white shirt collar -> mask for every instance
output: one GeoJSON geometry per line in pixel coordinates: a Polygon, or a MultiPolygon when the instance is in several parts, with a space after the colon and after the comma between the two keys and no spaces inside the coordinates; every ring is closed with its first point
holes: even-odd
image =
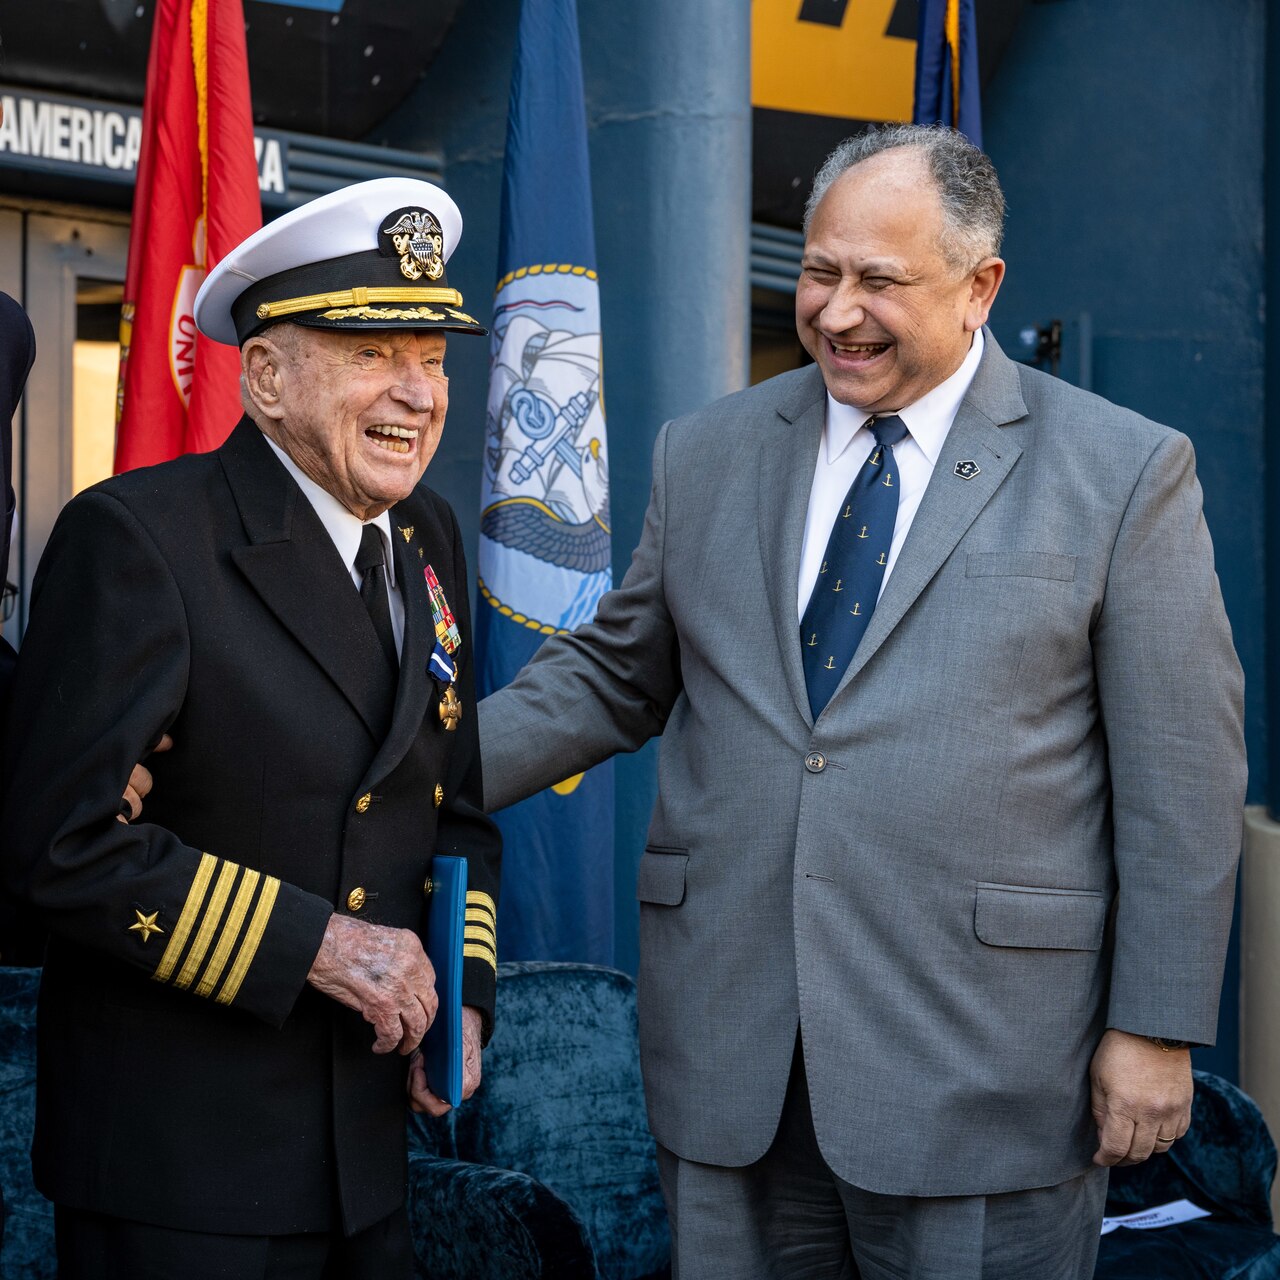
{"type": "MultiPolygon", "coordinates": [[[[949,377],[913,404],[898,411],[898,415],[906,425],[911,437],[926,456],[931,465],[935,464],[960,405],[973,380],[984,349],[984,338],[980,328],[974,334],[970,349],[958,369],[949,377]]],[[[836,401],[829,392],[824,437],[826,461],[829,465],[837,460],[850,445],[871,414],[862,409],[836,401]]]]}
{"type": "Polygon", "coordinates": [[[302,490],[325,528],[348,571],[354,574],[354,567],[365,523],[371,523],[381,530],[384,542],[384,554],[389,585],[395,587],[395,569],[389,512],[384,512],[369,522],[363,522],[338,501],[335,497],[308,477],[276,442],[263,432],[264,439],[302,490]]]}

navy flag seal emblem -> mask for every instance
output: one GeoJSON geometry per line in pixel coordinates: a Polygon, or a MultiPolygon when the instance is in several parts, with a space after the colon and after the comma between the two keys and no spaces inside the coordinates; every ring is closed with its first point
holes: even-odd
{"type": "Polygon", "coordinates": [[[971,480],[981,473],[981,469],[975,460],[961,460],[956,463],[954,469],[954,474],[958,477],[965,480],[971,480]]]}
{"type": "Polygon", "coordinates": [[[439,280],[444,273],[443,236],[440,224],[434,215],[426,209],[411,206],[393,211],[378,232],[378,249],[386,256],[399,258],[399,270],[407,280],[416,281],[424,277],[432,281],[439,280]]]}

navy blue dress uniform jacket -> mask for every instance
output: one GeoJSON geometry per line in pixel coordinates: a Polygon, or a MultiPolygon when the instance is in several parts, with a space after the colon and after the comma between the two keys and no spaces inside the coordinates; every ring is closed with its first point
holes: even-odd
{"type": "Polygon", "coordinates": [[[384,657],[364,603],[311,505],[247,419],[220,450],[117,476],[75,498],[62,513],[41,563],[17,674],[6,756],[4,883],[51,931],[40,1001],[35,1178],[45,1196],[71,1206],[193,1231],[259,1234],[361,1229],[395,1210],[405,1195],[406,1058],[372,1053],[373,1030],[359,1015],[316,993],[304,981],[334,909],[380,924],[423,929],[428,864],[434,852],[468,857],[470,896],[464,999],[492,1017],[500,837],[482,812],[464,556],[451,508],[423,486],[391,511],[396,573],[407,613],[398,691],[391,689],[384,657]],[[423,569],[432,565],[461,628],[461,725],[447,732],[438,712],[441,688],[426,670],[436,637],[423,569]],[[117,822],[120,793],[132,766],[168,730],[176,745],[151,761],[156,784],[138,824],[117,822]]]}

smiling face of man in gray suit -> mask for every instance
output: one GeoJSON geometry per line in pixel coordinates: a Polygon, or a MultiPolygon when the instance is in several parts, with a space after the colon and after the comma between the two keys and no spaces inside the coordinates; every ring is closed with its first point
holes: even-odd
{"type": "Polygon", "coordinates": [[[949,226],[925,155],[915,148],[898,148],[876,154],[839,174],[810,206],[802,271],[796,297],[797,330],[802,343],[820,368],[828,393],[837,401],[868,413],[892,414],[915,403],[956,373],[971,347],[973,333],[985,323],[1005,272],[998,254],[1000,224],[956,230],[949,226]]]}
{"type": "Polygon", "coordinates": [[[494,809],[660,733],[659,793],[639,874],[641,1055],[680,1280],[861,1276],[985,1280],[1082,1280],[1092,1274],[1108,1167],[1168,1150],[1190,1123],[1190,1043],[1213,1042],[1244,801],[1242,682],[1217,584],[1190,444],[1184,436],[1006,359],[984,325],[1002,280],[1003,200],[991,162],[956,133],[899,126],[843,144],[816,179],[797,298],[797,331],[814,362],[664,426],[655,450],[652,502],[630,572],[587,627],[548,642],[515,682],[480,706],[486,804],[494,809]],[[849,616],[859,629],[840,663],[825,630],[849,616]]]}

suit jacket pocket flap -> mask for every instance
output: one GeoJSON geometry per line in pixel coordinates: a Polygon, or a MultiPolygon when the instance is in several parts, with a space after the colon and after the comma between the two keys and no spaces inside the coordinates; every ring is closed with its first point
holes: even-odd
{"type": "Polygon", "coordinates": [[[672,906],[680,904],[684,896],[688,853],[672,851],[656,852],[646,849],[640,861],[637,885],[637,898],[643,902],[672,906]]]}
{"type": "Polygon", "coordinates": [[[1102,944],[1107,911],[1107,900],[1101,891],[1039,888],[1013,885],[978,884],[975,913],[975,931],[979,939],[991,946],[1052,949],[1098,950],[1102,944]]]}
{"type": "Polygon", "coordinates": [[[1055,554],[1040,552],[973,552],[968,554],[966,562],[966,577],[1032,577],[1063,581],[1074,581],[1076,574],[1076,557],[1072,555],[1055,554]]]}

